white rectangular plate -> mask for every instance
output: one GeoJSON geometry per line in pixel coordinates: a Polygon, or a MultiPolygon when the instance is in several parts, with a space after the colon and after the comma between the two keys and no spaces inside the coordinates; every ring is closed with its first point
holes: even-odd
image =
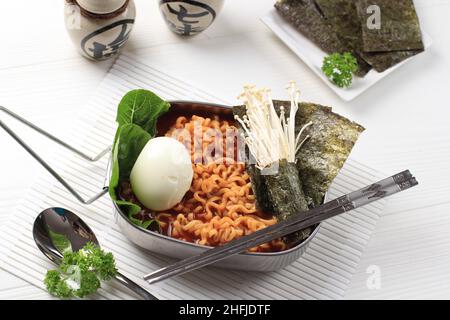
{"type": "MultiPolygon", "coordinates": [[[[323,73],[321,69],[322,63],[324,58],[327,54],[323,51],[311,41],[299,32],[284,19],[279,15],[276,9],[272,9],[266,16],[261,18],[262,22],[266,25],[298,56],[342,99],[346,101],[350,101],[354,99],[364,92],[372,86],[405,63],[411,59],[408,59],[381,73],[377,72],[373,69],[363,78],[355,77],[352,85],[348,88],[340,88],[331,83],[323,73]]],[[[427,49],[432,45],[432,40],[430,36],[423,32],[423,39],[425,48],[427,49]]]]}

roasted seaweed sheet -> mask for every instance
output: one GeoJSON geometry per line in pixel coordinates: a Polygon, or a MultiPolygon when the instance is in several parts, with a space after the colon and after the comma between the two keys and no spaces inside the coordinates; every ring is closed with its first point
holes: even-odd
{"type": "MultiPolygon", "coordinates": [[[[399,63],[421,52],[420,50],[408,51],[382,52],[377,52],[369,53],[363,51],[362,31],[360,17],[358,14],[357,5],[358,0],[314,0],[322,14],[333,27],[341,41],[346,44],[353,52],[358,61],[360,69],[369,71],[372,66],[377,72],[382,72],[399,63]],[[363,66],[368,63],[368,67],[363,66]]],[[[360,70],[356,75],[361,76],[360,70]]]]}
{"type": "Polygon", "coordinates": [[[409,58],[424,51],[422,50],[411,50],[407,51],[402,51],[384,52],[364,53],[363,56],[366,61],[378,72],[383,72],[388,69],[409,58]]]}
{"type": "MultiPolygon", "coordinates": [[[[361,125],[351,121],[344,117],[332,112],[332,108],[312,103],[300,103],[296,118],[296,122],[297,132],[305,124],[311,121],[313,125],[307,128],[305,133],[311,137],[300,150],[297,156],[297,163],[296,163],[303,186],[304,193],[312,206],[320,205],[332,182],[346,161],[357,140],[364,129],[361,125]]],[[[277,109],[282,105],[287,109],[290,103],[286,101],[273,101],[277,109]]]]}
{"type": "MultiPolygon", "coordinates": [[[[312,103],[300,103],[296,118],[296,129],[297,133],[306,123],[312,121],[313,125],[306,129],[305,134],[309,134],[310,138],[303,146],[297,156],[297,161],[296,165],[298,170],[303,191],[310,208],[321,204],[325,195],[334,179],[344,164],[359,136],[365,129],[360,125],[332,112],[332,108],[312,103]]],[[[251,178],[254,191],[258,205],[262,210],[267,211],[270,209],[270,197],[268,196],[266,188],[259,188],[262,178],[256,167],[250,170],[247,170],[251,178]]],[[[290,102],[274,100],[273,102],[277,112],[278,112],[283,105],[288,115],[290,102]]],[[[234,114],[242,117],[245,113],[245,106],[237,106],[233,108],[234,114]]]]}
{"type": "MultiPolygon", "coordinates": [[[[296,118],[296,133],[307,123],[312,121],[313,125],[306,130],[306,134],[310,135],[310,139],[301,148],[295,164],[280,160],[280,167],[279,174],[273,176],[267,175],[262,175],[261,171],[252,164],[246,166],[250,177],[258,208],[263,211],[275,213],[281,221],[294,215],[321,204],[332,182],[344,164],[359,136],[365,129],[360,125],[332,112],[331,108],[311,103],[300,103],[296,118]],[[301,189],[294,189],[301,186],[301,189]]],[[[312,228],[306,228],[286,237],[287,243],[294,245],[307,238],[311,232],[312,228]]],[[[278,115],[282,105],[288,115],[290,102],[273,100],[278,115]]],[[[232,108],[234,113],[242,119],[246,112],[245,106],[237,106],[232,108]]]]}
{"type": "Polygon", "coordinates": [[[265,212],[270,213],[274,212],[274,207],[271,202],[265,181],[264,177],[261,172],[261,170],[257,168],[254,164],[247,164],[246,170],[250,177],[252,185],[253,192],[256,198],[257,206],[261,211],[265,212]]]}
{"type": "Polygon", "coordinates": [[[361,28],[355,3],[355,0],[314,0],[318,9],[329,24],[347,51],[352,52],[356,58],[358,63],[359,69],[356,73],[356,75],[362,77],[372,68],[364,59],[364,54],[362,51],[362,39],[361,28]]]}
{"type": "MultiPolygon", "coordinates": [[[[310,206],[306,197],[303,191],[303,185],[300,180],[300,176],[297,169],[296,164],[283,160],[278,163],[279,166],[277,175],[264,175],[261,170],[252,164],[247,165],[246,169],[249,174],[252,184],[252,188],[256,196],[258,208],[267,213],[276,213],[279,220],[285,220],[292,216],[302,212],[307,213],[310,206]]],[[[293,245],[299,243],[305,239],[310,235],[312,228],[308,227],[285,237],[286,243],[293,245]]]]}
{"type": "Polygon", "coordinates": [[[328,53],[339,52],[345,49],[342,45],[341,41],[331,27],[325,20],[318,9],[313,0],[284,0],[276,2],[275,7],[282,16],[291,23],[294,27],[317,45],[323,50],[328,53]]]}
{"type": "MultiPolygon", "coordinates": [[[[372,68],[363,60],[355,49],[357,45],[354,44],[354,38],[349,31],[346,36],[337,29],[337,24],[333,23],[333,19],[327,19],[318,4],[313,0],[281,0],[276,3],[275,7],[283,18],[291,23],[295,28],[318,46],[324,51],[329,54],[337,52],[341,53],[346,52],[352,52],[357,59],[359,68],[355,74],[362,77],[372,68]]],[[[328,13],[333,12],[332,6],[332,2],[327,3],[323,2],[324,8],[328,13]]],[[[345,21],[345,12],[341,9],[342,16],[335,16],[334,18],[345,21]]],[[[343,29],[351,30],[355,27],[350,23],[343,26],[343,29]]],[[[338,0],[344,3],[349,2],[338,0]]]]}
{"type": "Polygon", "coordinates": [[[301,212],[306,212],[309,208],[303,189],[298,170],[295,163],[289,163],[285,160],[280,160],[278,164],[278,169],[276,174],[272,174],[261,176],[264,180],[270,200],[274,208],[274,211],[280,220],[285,220],[292,216],[300,213],[301,212]]]}
{"type": "Polygon", "coordinates": [[[386,52],[395,51],[424,50],[421,31],[418,17],[412,0],[357,0],[357,11],[359,15],[361,23],[362,30],[363,52],[386,52]],[[374,5],[379,6],[381,14],[381,22],[380,29],[369,29],[367,22],[368,15],[367,8],[374,5]]]}
{"type": "MultiPolygon", "coordinates": [[[[303,186],[295,163],[288,163],[285,159],[272,163],[272,165],[262,170],[253,165],[252,156],[247,149],[246,153],[247,161],[246,170],[250,177],[252,184],[252,188],[256,197],[257,207],[261,210],[267,213],[274,213],[282,220],[288,219],[291,216],[300,212],[306,212],[309,208],[308,202],[303,190],[303,186]]],[[[245,106],[243,106],[233,108],[234,114],[243,119],[246,112],[245,106]]],[[[241,127],[240,123],[236,123],[237,126],[241,127]]]]}
{"type": "Polygon", "coordinates": [[[355,0],[314,0],[318,8],[325,19],[332,27],[342,42],[345,41],[354,49],[359,50],[361,41],[361,28],[356,9],[355,0]]]}
{"type": "Polygon", "coordinates": [[[407,59],[419,53],[424,50],[418,18],[412,0],[403,0],[397,1],[383,0],[281,0],[274,4],[279,13],[299,31],[318,45],[321,49],[330,54],[336,52],[350,52],[356,57],[359,68],[355,75],[362,77],[373,67],[377,72],[382,72],[407,59]],[[381,9],[382,30],[369,30],[367,26],[369,15],[366,8],[370,5],[379,5],[381,9]]]}

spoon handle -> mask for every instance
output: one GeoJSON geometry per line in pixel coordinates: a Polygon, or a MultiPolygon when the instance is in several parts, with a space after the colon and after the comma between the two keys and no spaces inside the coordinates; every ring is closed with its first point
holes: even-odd
{"type": "Polygon", "coordinates": [[[145,300],[158,300],[158,299],[145,289],[124,275],[119,272],[116,276],[115,278],[117,281],[125,286],[139,295],[145,300]]]}

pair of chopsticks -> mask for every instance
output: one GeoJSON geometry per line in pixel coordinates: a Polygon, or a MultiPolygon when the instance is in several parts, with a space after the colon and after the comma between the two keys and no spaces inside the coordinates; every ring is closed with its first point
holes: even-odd
{"type": "Polygon", "coordinates": [[[260,245],[293,233],[316,224],[327,219],[360,207],[402,191],[406,190],[417,185],[417,181],[412,175],[408,169],[390,177],[333,200],[306,212],[300,213],[291,218],[260,230],[251,234],[232,241],[225,245],[208,250],[198,255],[180,261],[144,276],[144,279],[150,283],[154,283],[198,269],[260,245]]]}

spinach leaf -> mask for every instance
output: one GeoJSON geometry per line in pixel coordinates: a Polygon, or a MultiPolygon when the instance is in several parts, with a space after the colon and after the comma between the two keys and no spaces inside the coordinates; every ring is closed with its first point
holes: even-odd
{"type": "Polygon", "coordinates": [[[156,127],[157,119],[170,108],[170,104],[166,101],[163,100],[155,94],[147,90],[142,89],[139,89],[128,92],[119,103],[117,116],[116,120],[120,126],[127,124],[134,124],[142,128],[153,136],[156,134],[156,127]]]}
{"type": "Polygon", "coordinates": [[[109,191],[111,199],[120,207],[122,211],[126,213],[131,221],[135,224],[144,228],[146,228],[156,221],[142,221],[133,217],[143,209],[141,207],[133,203],[121,200],[118,194],[120,182],[123,179],[128,179],[132,169],[139,155],[146,144],[151,139],[151,135],[140,127],[133,124],[126,124],[118,128],[113,149],[112,172],[110,180],[109,191]]]}
{"type": "Polygon", "coordinates": [[[152,137],[149,133],[145,131],[140,127],[134,124],[127,124],[120,127],[120,130],[118,138],[116,142],[117,154],[117,159],[119,168],[119,179],[129,179],[131,171],[138,157],[143,149],[147,143],[152,137]]]}
{"type": "Polygon", "coordinates": [[[128,179],[133,166],[142,150],[146,144],[151,138],[151,135],[138,126],[133,124],[127,124],[120,127],[117,131],[113,148],[112,163],[112,172],[110,180],[109,190],[111,198],[115,201],[119,200],[116,193],[120,182],[123,178],[128,179]]]}
{"type": "Polygon", "coordinates": [[[112,162],[112,172],[110,180],[109,191],[111,199],[118,205],[123,212],[127,214],[131,222],[143,228],[159,229],[159,223],[155,220],[142,221],[134,216],[143,210],[139,205],[126,201],[121,200],[118,194],[121,181],[129,180],[131,171],[140,153],[148,141],[156,135],[156,126],[158,118],[170,109],[170,104],[148,90],[140,89],[128,92],[119,103],[116,120],[119,126],[114,140],[112,162]],[[155,224],[155,228],[151,225],[155,224]]]}

